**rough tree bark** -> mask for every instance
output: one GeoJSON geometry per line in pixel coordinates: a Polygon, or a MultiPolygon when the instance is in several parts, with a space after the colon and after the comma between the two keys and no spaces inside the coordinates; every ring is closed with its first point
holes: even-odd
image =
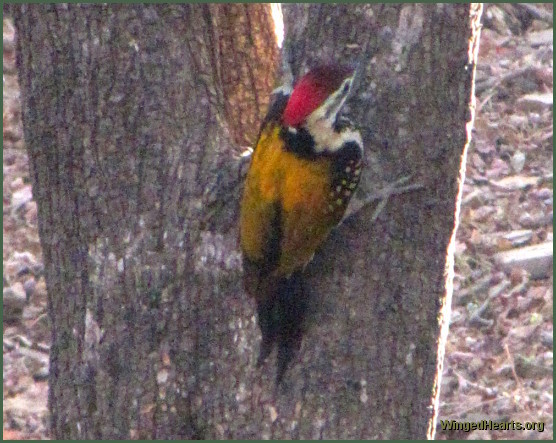
{"type": "Polygon", "coordinates": [[[369,223],[373,208],[360,210],[336,231],[307,270],[314,293],[312,323],[298,360],[288,373],[285,388],[275,393],[271,364],[259,371],[253,366],[259,339],[252,302],[242,293],[236,222],[239,189],[235,144],[253,139],[242,135],[263,110],[277,62],[271,39],[268,6],[179,5],[173,6],[20,6],[12,8],[18,35],[17,50],[25,135],[39,217],[52,328],[49,405],[53,438],[421,438],[432,435],[443,346],[440,337],[446,333],[451,279],[448,249],[455,234],[455,211],[472,117],[471,97],[480,7],[465,5],[342,6],[287,5],[288,55],[296,75],[317,58],[363,59],[368,70],[359,94],[351,103],[351,115],[362,125],[368,165],[361,193],[368,193],[382,183],[410,173],[425,189],[392,199],[374,224],[369,223]],[[365,46],[372,57],[358,57],[365,46]],[[249,77],[235,88],[231,83],[249,77]]]}
{"type": "Polygon", "coordinates": [[[306,349],[315,349],[300,366],[321,368],[330,363],[335,370],[310,380],[327,380],[323,436],[335,438],[422,438],[433,437],[439,386],[451,299],[452,263],[459,196],[474,111],[472,92],[481,5],[385,5],[359,6],[297,5],[286,9],[285,19],[292,43],[289,52],[294,60],[309,63],[314,59],[347,57],[366,48],[370,61],[362,90],[351,102],[352,117],[362,126],[368,161],[361,188],[368,194],[399,177],[412,175],[412,181],[423,185],[425,189],[392,198],[375,223],[370,223],[374,208],[369,207],[350,219],[326,244],[319,259],[311,263],[312,287],[330,311],[329,319],[320,318],[306,343],[306,349]],[[326,429],[335,422],[334,431],[326,429]]]}

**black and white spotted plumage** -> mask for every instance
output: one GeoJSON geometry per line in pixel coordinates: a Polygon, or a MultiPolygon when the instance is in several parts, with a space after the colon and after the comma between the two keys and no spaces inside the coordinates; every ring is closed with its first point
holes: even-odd
{"type": "Polygon", "coordinates": [[[329,196],[330,200],[328,211],[338,213],[339,220],[341,219],[359,183],[362,165],[362,147],[355,140],[351,140],[344,143],[340,149],[332,154],[334,158],[331,174],[332,174],[331,189],[329,196]]]}

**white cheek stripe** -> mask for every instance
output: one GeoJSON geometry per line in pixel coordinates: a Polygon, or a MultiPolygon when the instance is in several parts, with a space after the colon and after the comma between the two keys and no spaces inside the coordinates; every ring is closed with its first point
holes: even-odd
{"type": "Polygon", "coordinates": [[[351,87],[351,79],[347,79],[338,91],[333,94],[317,109],[311,113],[307,119],[305,126],[314,138],[315,144],[314,149],[316,153],[331,152],[336,152],[346,143],[350,141],[354,141],[362,148],[362,142],[361,137],[358,131],[346,129],[338,133],[332,129],[338,113],[343,106],[347,96],[345,93],[338,102],[338,100],[341,95],[345,83],[349,81],[351,87]],[[327,112],[330,113],[327,118],[327,112]]]}
{"type": "MultiPolygon", "coordinates": [[[[318,119],[314,120],[312,113],[307,122],[306,127],[313,137],[315,144],[314,149],[316,153],[331,152],[337,152],[347,142],[352,141],[358,144],[362,148],[362,140],[359,132],[354,130],[346,129],[341,132],[337,132],[333,130],[332,124],[327,120],[318,119]]],[[[319,111],[317,110],[314,114],[319,111]]]]}

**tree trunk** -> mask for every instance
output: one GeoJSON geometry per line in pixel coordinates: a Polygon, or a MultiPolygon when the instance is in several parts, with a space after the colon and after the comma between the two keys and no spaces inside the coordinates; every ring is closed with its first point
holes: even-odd
{"type": "Polygon", "coordinates": [[[371,59],[367,66],[367,78],[351,105],[351,115],[362,128],[367,152],[367,166],[360,187],[367,194],[400,177],[410,175],[413,182],[424,185],[422,190],[391,198],[376,222],[371,223],[374,207],[365,208],[347,221],[325,245],[320,256],[310,266],[311,286],[329,313],[319,318],[304,347],[315,351],[304,353],[301,367],[310,373],[318,368],[334,368],[303,381],[303,390],[316,392],[326,386],[322,436],[326,438],[364,438],[399,439],[432,437],[438,408],[439,387],[451,300],[455,235],[466,155],[474,112],[472,88],[478,44],[478,31],[481,9],[480,5],[346,5],[339,7],[327,5],[294,5],[286,9],[286,29],[290,30],[290,56],[302,63],[325,57],[341,59],[365,49],[371,59]]]}
{"type": "Polygon", "coordinates": [[[38,6],[17,5],[12,8],[18,35],[17,52],[25,136],[37,203],[52,326],[49,403],[52,437],[59,439],[88,438],[421,438],[432,435],[449,304],[456,211],[473,111],[471,100],[480,7],[465,5],[342,6],[288,5],[285,9],[289,58],[296,76],[316,58],[363,59],[368,72],[350,112],[363,129],[368,162],[361,193],[410,172],[424,190],[392,198],[376,222],[370,224],[372,207],[357,212],[333,234],[308,269],[316,309],[299,357],[288,373],[284,388],[274,392],[272,365],[259,370],[253,367],[259,338],[252,301],[242,292],[236,221],[240,184],[235,144],[253,140],[253,127],[265,107],[277,62],[267,5],[83,6],[72,5],[38,6]],[[373,57],[359,58],[362,47],[373,57]]]}

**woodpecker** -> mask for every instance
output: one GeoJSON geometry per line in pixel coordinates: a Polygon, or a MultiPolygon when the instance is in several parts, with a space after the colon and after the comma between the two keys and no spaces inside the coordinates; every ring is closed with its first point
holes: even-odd
{"type": "Polygon", "coordinates": [[[275,343],[278,347],[276,382],[280,384],[288,365],[301,345],[307,302],[303,281],[303,270],[334,227],[339,223],[359,182],[363,150],[361,135],[340,112],[352,87],[354,71],[349,67],[333,65],[321,65],[312,69],[301,78],[290,93],[283,90],[277,93],[262,124],[246,178],[241,205],[240,224],[240,246],[243,254],[244,284],[247,293],[255,298],[262,339],[257,366],[261,365],[272,351],[275,343]]]}

